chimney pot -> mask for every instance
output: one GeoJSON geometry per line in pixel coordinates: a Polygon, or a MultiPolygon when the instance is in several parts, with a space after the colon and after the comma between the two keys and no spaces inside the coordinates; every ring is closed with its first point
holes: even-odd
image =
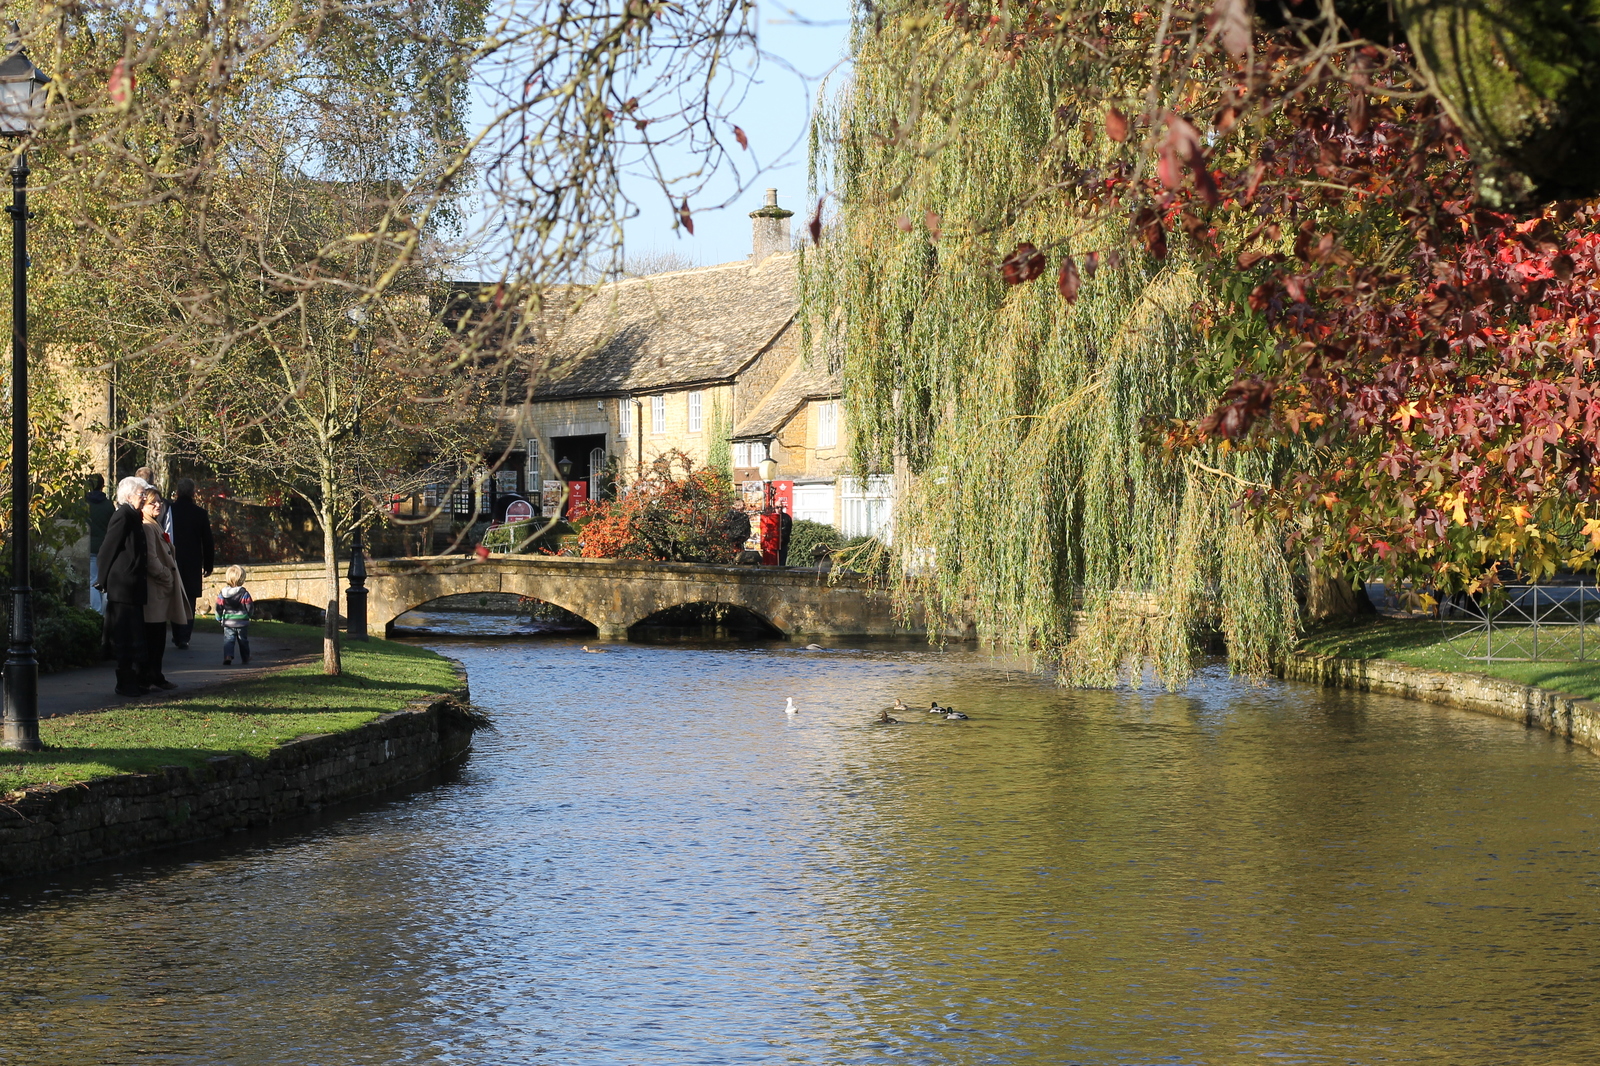
{"type": "Polygon", "coordinates": [[[751,261],[757,265],[770,255],[788,251],[790,244],[790,217],[794,213],[778,206],[777,189],[769,187],[766,191],[764,207],[750,213],[752,221],[752,246],[751,261]]]}

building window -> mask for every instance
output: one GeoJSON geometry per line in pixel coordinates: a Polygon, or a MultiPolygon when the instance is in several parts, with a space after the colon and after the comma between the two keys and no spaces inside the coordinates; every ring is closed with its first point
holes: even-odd
{"type": "Polygon", "coordinates": [[[703,393],[699,391],[690,391],[688,395],[687,407],[688,427],[688,433],[698,433],[702,431],[703,422],[702,407],[702,399],[703,393]]]}
{"type": "Polygon", "coordinates": [[[629,397],[620,397],[616,400],[618,425],[617,438],[621,440],[631,439],[634,417],[634,405],[629,397]]]}
{"type": "Polygon", "coordinates": [[[890,526],[894,497],[892,476],[875,476],[866,478],[844,478],[840,479],[841,531],[845,536],[873,536],[885,541],[889,540],[890,526]]]}
{"type": "Polygon", "coordinates": [[[757,466],[768,454],[768,442],[757,441],[736,443],[733,447],[733,466],[737,468],[748,468],[757,466]]]}
{"type": "Polygon", "coordinates": [[[658,435],[666,433],[666,398],[664,394],[656,394],[651,397],[651,417],[652,433],[658,435]]]}
{"type": "Polygon", "coordinates": [[[838,404],[834,402],[828,402],[817,405],[818,420],[817,445],[819,449],[836,447],[838,443],[838,404]]]}
{"type": "MultiPolygon", "coordinates": [[[[794,519],[799,520],[807,520],[829,525],[834,524],[834,486],[830,484],[797,485],[793,489],[794,519]]],[[[811,560],[801,560],[802,564],[811,560]]]]}

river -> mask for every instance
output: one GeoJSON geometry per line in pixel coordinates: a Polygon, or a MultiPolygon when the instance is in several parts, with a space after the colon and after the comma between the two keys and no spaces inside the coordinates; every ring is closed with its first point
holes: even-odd
{"type": "Polygon", "coordinates": [[[1063,691],[978,648],[886,643],[807,650],[793,644],[610,645],[597,655],[564,639],[440,642],[469,668],[474,696],[499,722],[460,769],[430,787],[337,816],[130,864],[0,885],[6,1002],[0,1062],[323,1064],[776,1064],[1579,1063],[1600,1061],[1600,956],[1592,948],[1600,886],[1600,759],[1548,736],[1487,717],[1290,684],[1249,685],[1212,669],[1186,694],[1063,691]],[[951,703],[972,716],[962,723],[908,711],[898,727],[869,722],[893,698],[951,703]]]}

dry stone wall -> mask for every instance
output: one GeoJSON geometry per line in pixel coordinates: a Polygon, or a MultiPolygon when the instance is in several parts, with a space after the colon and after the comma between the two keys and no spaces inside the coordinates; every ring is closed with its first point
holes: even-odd
{"type": "Polygon", "coordinates": [[[0,804],[0,878],[34,874],[201,840],[315,812],[322,807],[407,784],[456,759],[469,749],[472,725],[460,708],[468,693],[464,677],[458,691],[425,698],[348,732],[303,737],[273,750],[265,759],[241,755],[212,757],[203,768],[168,767],[156,773],[120,775],[78,784],[31,787],[18,800],[0,804]]]}
{"type": "Polygon", "coordinates": [[[1481,674],[1436,671],[1384,659],[1352,659],[1298,652],[1284,664],[1281,673],[1287,679],[1404,697],[1415,700],[1489,714],[1542,729],[1600,753],[1600,703],[1481,674]]]}

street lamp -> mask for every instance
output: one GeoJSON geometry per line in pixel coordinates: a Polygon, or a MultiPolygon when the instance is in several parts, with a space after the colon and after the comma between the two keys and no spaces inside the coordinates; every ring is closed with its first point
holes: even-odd
{"type": "MultiPolygon", "coordinates": [[[[14,201],[8,209],[13,225],[13,279],[11,515],[12,555],[12,606],[9,649],[4,669],[4,747],[32,752],[41,748],[37,720],[38,666],[34,643],[30,558],[29,504],[31,496],[29,464],[27,311],[26,287],[27,253],[26,238],[28,169],[25,139],[16,149],[11,173],[14,201]]],[[[29,138],[37,131],[43,112],[43,87],[51,80],[31,62],[22,48],[14,21],[9,53],[0,63],[0,137],[29,138]]]]}
{"type": "Polygon", "coordinates": [[[574,464],[570,458],[563,456],[556,465],[563,481],[566,481],[570,476],[574,464]]]}
{"type": "Polygon", "coordinates": [[[764,491],[764,509],[770,511],[773,506],[774,482],[777,468],[777,462],[769,455],[758,464],[758,474],[763,483],[764,491]]]}
{"type": "MultiPolygon", "coordinates": [[[[358,484],[354,506],[351,553],[347,571],[347,603],[346,618],[348,639],[363,641],[368,640],[367,617],[368,591],[365,586],[367,576],[363,548],[360,487],[358,484]]],[[[355,328],[355,336],[352,342],[356,377],[360,376],[362,349],[360,331],[367,318],[367,311],[363,306],[357,305],[348,309],[347,316],[355,328]]],[[[361,412],[358,393],[352,435],[358,446],[361,436],[361,412]]],[[[359,455],[353,456],[352,471],[358,470],[359,455]]]]}

